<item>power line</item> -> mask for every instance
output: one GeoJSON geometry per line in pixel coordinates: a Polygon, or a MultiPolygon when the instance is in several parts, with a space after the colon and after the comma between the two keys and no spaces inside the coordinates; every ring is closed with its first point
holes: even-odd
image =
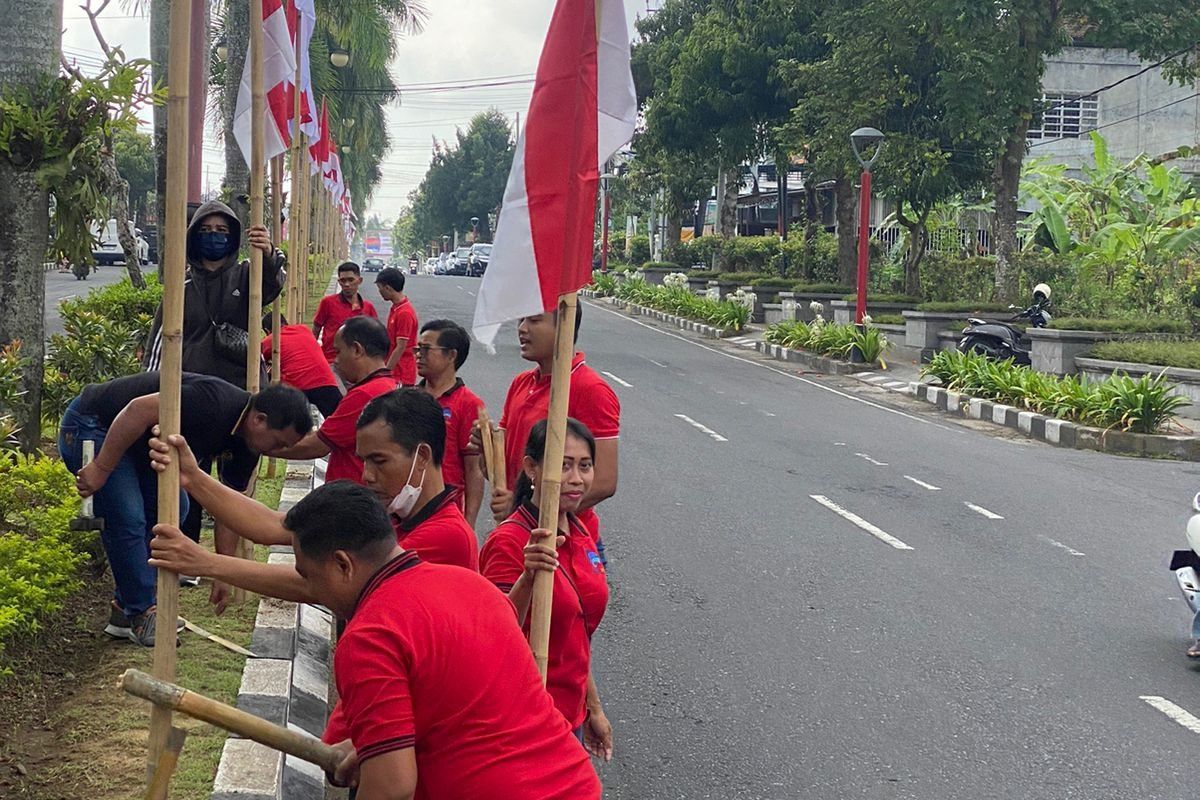
{"type": "MultiPolygon", "coordinates": [[[[1112,121],[1081,132],[1081,134],[1104,129],[1116,125],[1131,121],[1195,98],[1200,97],[1200,90],[1189,95],[1149,110],[1117,120],[1112,121]]],[[[1078,137],[1061,137],[1056,139],[1043,140],[1030,145],[1030,149],[1047,144],[1080,138],[1078,137]]]]}
{"type": "Polygon", "coordinates": [[[1165,57],[1159,61],[1144,67],[1138,71],[1109,84],[1096,89],[1089,93],[1061,101],[1042,110],[1042,114],[1076,103],[1081,100],[1093,98],[1100,93],[1111,89],[1161,66],[1171,60],[1191,51],[1194,47],[1187,47],[1165,57]]]}

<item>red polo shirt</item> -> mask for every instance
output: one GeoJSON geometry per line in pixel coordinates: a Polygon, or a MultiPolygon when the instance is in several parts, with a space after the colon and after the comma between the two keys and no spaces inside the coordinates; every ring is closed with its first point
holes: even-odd
{"type": "Polygon", "coordinates": [[[332,363],[335,358],[334,337],[338,329],[351,317],[363,315],[374,318],[378,318],[377,312],[370,301],[360,296],[360,305],[355,307],[338,292],[321,298],[313,323],[321,328],[321,347],[328,363],[332,363]]]}
{"type": "MultiPolygon", "coordinates": [[[[478,418],[479,410],[484,407],[484,403],[474,392],[467,388],[460,377],[450,389],[436,398],[443,411],[446,427],[445,448],[442,465],[443,479],[449,485],[465,487],[465,472],[464,459],[467,454],[474,425],[478,418]]],[[[421,381],[421,387],[426,386],[425,381],[421,381]]]]}
{"type": "MultiPolygon", "coordinates": [[[[310,329],[304,325],[294,324],[280,327],[280,369],[282,382],[301,390],[305,390],[328,386],[337,386],[338,384],[330,366],[310,329]]],[[[271,363],[272,335],[268,333],[262,341],[262,351],[267,363],[271,363]]]]}
{"type": "MultiPolygon", "coordinates": [[[[605,571],[590,533],[572,516],[570,530],[558,552],[560,568],[555,572],[554,580],[546,687],[556,705],[573,729],[581,725],[586,718],[586,694],[590,665],[590,641],[605,612],[609,594],[605,571]]],[[[506,594],[524,572],[524,550],[532,530],[538,527],[537,510],[529,504],[518,509],[492,532],[486,540],[480,559],[482,574],[506,594]]]]}
{"type": "Polygon", "coordinates": [[[405,297],[399,302],[392,305],[386,325],[389,339],[389,359],[394,349],[398,338],[407,339],[404,351],[395,365],[393,374],[403,386],[412,386],[417,384],[417,370],[415,356],[412,349],[417,343],[419,325],[416,313],[409,299],[405,297]]]}
{"type": "Polygon", "coordinates": [[[356,454],[356,423],[365,405],[376,397],[397,389],[396,381],[386,369],[381,369],[350,387],[339,403],[334,413],[324,421],[316,434],[330,449],[325,481],[330,482],[341,479],[347,479],[362,485],[363,462],[356,454]]]}
{"type": "Polygon", "coordinates": [[[473,528],[467,523],[459,505],[459,490],[455,487],[449,487],[434,498],[417,513],[405,520],[392,519],[398,542],[404,549],[414,551],[424,560],[431,563],[463,567],[477,572],[479,568],[479,555],[477,538],[473,528]]]}
{"type": "Polygon", "coordinates": [[[512,604],[476,573],[453,567],[423,563],[408,551],[384,566],[366,585],[335,651],[334,671],[345,728],[325,731],[325,741],[332,742],[347,729],[361,762],[392,751],[414,748],[418,780],[416,798],[423,800],[477,800],[482,797],[515,800],[600,800],[601,788],[589,758],[543,688],[527,643],[513,622],[512,604]]]}
{"type": "MultiPolygon", "coordinates": [[[[508,488],[514,487],[521,468],[525,446],[533,425],[547,417],[549,404],[550,376],[544,376],[536,368],[517,375],[512,382],[506,398],[500,424],[506,433],[506,465],[508,488]]],[[[619,435],[620,403],[614,391],[600,376],[586,364],[584,354],[580,352],[575,354],[572,364],[571,381],[568,415],[586,425],[597,440],[617,439],[619,435]]],[[[579,520],[595,538],[599,539],[599,521],[594,509],[587,509],[579,514],[579,520]]]]}

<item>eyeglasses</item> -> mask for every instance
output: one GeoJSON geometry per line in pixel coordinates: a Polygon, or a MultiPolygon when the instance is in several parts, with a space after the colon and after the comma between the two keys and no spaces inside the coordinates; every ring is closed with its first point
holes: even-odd
{"type": "Polygon", "coordinates": [[[427,356],[430,350],[449,351],[451,348],[422,344],[420,345],[416,345],[411,348],[412,352],[423,357],[427,356]]]}

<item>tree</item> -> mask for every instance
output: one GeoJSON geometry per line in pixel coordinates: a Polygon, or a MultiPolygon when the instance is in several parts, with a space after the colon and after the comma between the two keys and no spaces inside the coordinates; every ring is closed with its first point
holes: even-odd
{"type": "Polygon", "coordinates": [[[129,182],[129,194],[132,218],[143,223],[147,212],[151,194],[155,188],[155,166],[152,136],[133,130],[123,129],[117,131],[114,136],[113,145],[116,167],[121,176],[129,182]]]}
{"type": "MultiPolygon", "coordinates": [[[[49,191],[36,173],[39,162],[14,158],[11,151],[0,159],[0,294],[5,299],[0,305],[0,344],[22,340],[24,403],[17,415],[22,447],[30,452],[39,445],[44,346],[44,264],[49,236],[49,191]]],[[[55,78],[61,53],[62,3],[49,0],[11,0],[7,5],[5,25],[0,25],[0,95],[11,98],[22,91],[31,97],[55,78]]],[[[0,136],[12,137],[11,120],[5,119],[0,127],[0,136]]]]}
{"type": "Polygon", "coordinates": [[[425,176],[413,195],[411,203],[412,236],[415,241],[423,243],[437,239],[456,230],[465,232],[471,229],[471,217],[477,217],[480,238],[486,241],[491,239],[490,215],[499,213],[515,147],[510,126],[504,115],[494,109],[476,115],[465,130],[458,129],[454,146],[439,147],[425,176]]]}

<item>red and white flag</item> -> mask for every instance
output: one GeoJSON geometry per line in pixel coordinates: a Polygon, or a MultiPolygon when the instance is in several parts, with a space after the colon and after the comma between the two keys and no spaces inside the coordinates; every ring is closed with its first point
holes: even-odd
{"type": "MultiPolygon", "coordinates": [[[[296,56],[283,2],[279,0],[263,0],[263,36],[264,89],[266,98],[264,143],[266,160],[286,151],[290,141],[289,129],[293,110],[293,98],[291,87],[295,82],[296,56]]],[[[248,50],[241,80],[233,122],[234,135],[247,164],[251,164],[251,130],[252,108],[251,83],[251,58],[248,50]]]]}
{"type": "Polygon", "coordinates": [[[320,136],[319,120],[312,85],[309,53],[310,43],[315,29],[316,17],[314,0],[295,0],[295,11],[298,18],[296,30],[294,31],[296,56],[299,67],[301,102],[300,130],[312,141],[320,136]]]}
{"type": "Polygon", "coordinates": [[[323,98],[318,124],[318,131],[309,147],[310,161],[310,172],[314,175],[323,174],[323,165],[328,159],[328,154],[330,150],[330,144],[327,107],[323,98]]]}
{"type": "Polygon", "coordinates": [[[559,295],[578,290],[590,282],[596,196],[601,168],[633,135],[638,107],[630,66],[630,42],[623,4],[620,0],[557,0],[539,63],[526,125],[518,139],[489,264],[479,292],[473,326],[474,337],[489,348],[503,322],[556,309],[559,295]]]}

